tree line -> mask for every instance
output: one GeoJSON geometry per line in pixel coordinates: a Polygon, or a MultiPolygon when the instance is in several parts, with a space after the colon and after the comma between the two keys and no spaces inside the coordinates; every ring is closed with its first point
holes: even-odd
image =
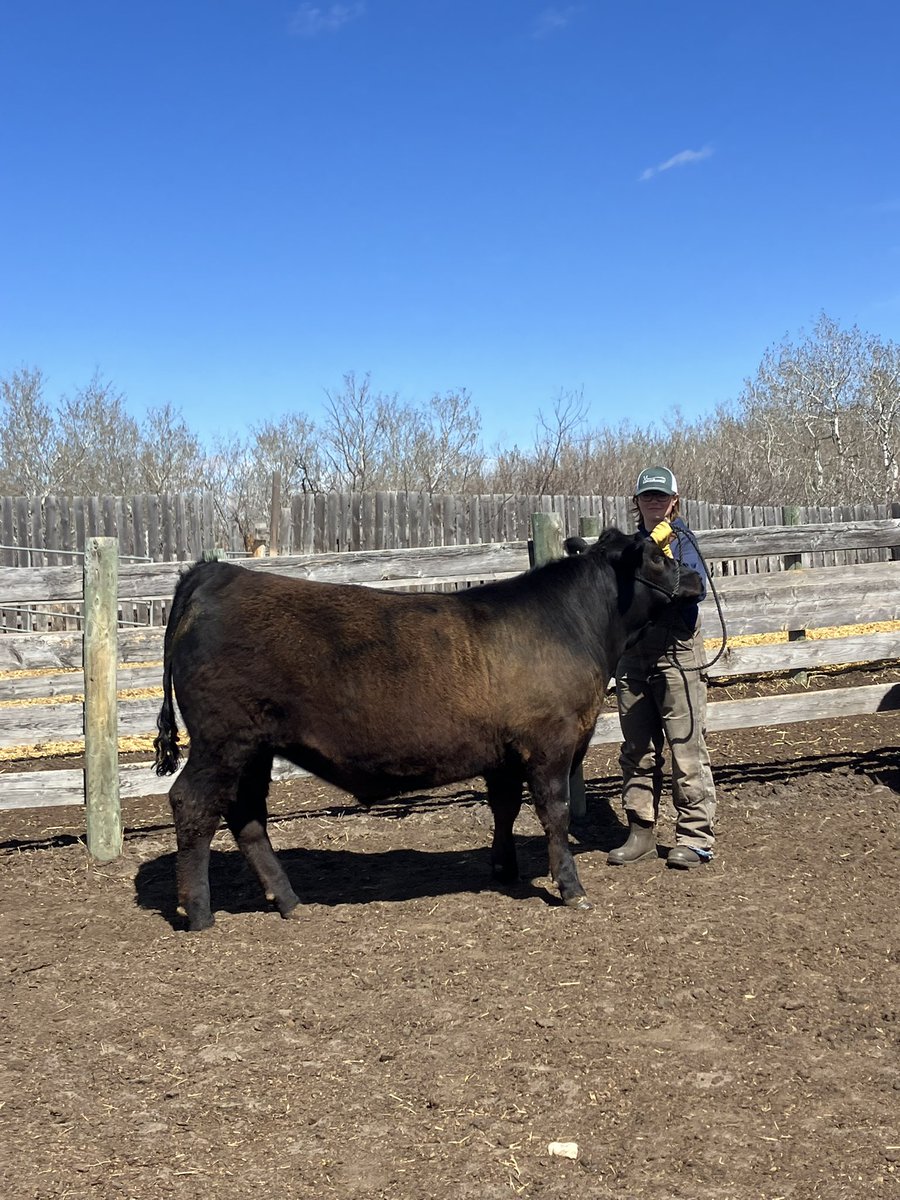
{"type": "Polygon", "coordinates": [[[300,408],[278,420],[253,422],[244,433],[218,437],[206,445],[179,410],[162,403],[139,420],[129,413],[126,396],[98,375],[72,394],[50,400],[40,367],[24,367],[0,379],[0,494],[27,496],[113,494],[211,489],[224,517],[249,535],[268,515],[273,474],[280,474],[282,494],[355,490],[486,494],[629,494],[642,466],[664,462],[676,471],[682,495],[725,504],[835,504],[900,502],[900,344],[854,328],[846,329],[823,313],[811,331],[772,346],[737,396],[691,422],[675,408],[657,424],[590,425],[584,393],[562,391],[538,415],[530,444],[485,448],[478,409],[466,390],[437,394],[416,405],[375,389],[369,376],[344,375],[341,388],[326,392],[322,416],[315,421],[300,408]]]}

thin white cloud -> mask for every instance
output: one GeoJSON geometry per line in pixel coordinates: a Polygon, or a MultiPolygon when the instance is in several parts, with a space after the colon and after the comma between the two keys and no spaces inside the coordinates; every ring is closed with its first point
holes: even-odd
{"type": "Polygon", "coordinates": [[[699,150],[683,150],[658,165],[645,169],[639,177],[639,181],[646,181],[663,172],[676,168],[696,163],[712,156],[714,152],[711,146],[707,146],[699,150]]]}
{"type": "Polygon", "coordinates": [[[326,34],[335,33],[348,24],[361,17],[365,9],[365,4],[361,1],[347,4],[337,3],[322,6],[309,3],[302,4],[295,12],[290,23],[290,31],[293,35],[305,38],[311,38],[326,34]]]}
{"type": "Polygon", "coordinates": [[[541,11],[536,18],[532,27],[532,37],[537,39],[547,37],[564,30],[571,24],[582,5],[570,5],[563,7],[549,7],[541,11]]]}

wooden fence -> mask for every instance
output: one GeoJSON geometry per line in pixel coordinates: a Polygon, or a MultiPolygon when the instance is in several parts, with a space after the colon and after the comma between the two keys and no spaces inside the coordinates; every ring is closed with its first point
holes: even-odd
{"type": "MultiPolygon", "coordinates": [[[[562,516],[566,533],[577,533],[580,518],[596,517],[602,526],[633,527],[631,497],[600,495],[435,495],[419,492],[297,494],[278,506],[278,519],[265,525],[267,541],[274,535],[274,551],[286,555],[511,542],[529,538],[531,514],[555,512],[562,516]]],[[[84,552],[86,537],[118,537],[121,559],[132,557],[159,562],[193,561],[212,548],[240,556],[248,550],[235,524],[226,528],[218,514],[212,492],[158,494],[154,495],[73,497],[0,497],[0,566],[40,567],[70,564],[84,552]]],[[[682,500],[682,513],[693,529],[731,529],[790,524],[857,522],[900,516],[900,505],[804,506],[733,506],[689,500],[682,500]]],[[[854,547],[843,553],[855,555],[854,561],[869,561],[867,547],[854,547]]],[[[754,570],[745,558],[733,570],[754,570]]],[[[805,565],[825,565],[824,560],[805,565]]]]}
{"type": "MultiPolygon", "coordinates": [[[[855,549],[886,556],[886,561],[728,576],[716,581],[730,636],[900,621],[900,519],[696,532],[703,554],[711,564],[751,557],[785,564],[801,557],[833,557],[855,549]]],[[[58,702],[84,693],[83,635],[72,633],[10,633],[0,637],[0,698],[7,719],[0,728],[0,747],[7,756],[47,743],[78,741],[82,736],[82,704],[58,702]]],[[[458,585],[516,574],[528,566],[527,541],[494,544],[246,560],[248,569],[279,572],[293,577],[387,587],[458,585]]],[[[832,665],[900,660],[900,630],[870,634],[733,648],[711,668],[711,677],[736,677],[776,671],[810,670],[832,665]]],[[[900,707],[900,685],[873,684],[861,687],[789,694],[774,699],[716,702],[709,705],[709,730],[772,725],[900,707]]],[[[161,685],[162,629],[121,628],[118,633],[119,737],[152,735],[161,699],[134,694],[161,685]]],[[[32,569],[0,568],[0,603],[74,601],[83,593],[82,569],[58,566],[32,569]]],[[[0,809],[83,802],[82,771],[5,772],[0,809]]],[[[124,562],[118,571],[118,605],[126,607],[137,596],[172,594],[180,565],[124,562]]],[[[126,797],[166,791],[172,780],[157,778],[146,764],[120,766],[120,792],[126,797]]],[[[600,718],[594,740],[599,743],[619,740],[618,718],[612,710],[600,718]]],[[[708,636],[716,635],[716,615],[708,600],[704,626],[708,636]]],[[[287,764],[277,764],[282,775],[293,773],[287,764]]]]}

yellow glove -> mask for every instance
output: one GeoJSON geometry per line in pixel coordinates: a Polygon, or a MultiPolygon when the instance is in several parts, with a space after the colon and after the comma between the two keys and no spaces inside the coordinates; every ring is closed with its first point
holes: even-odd
{"type": "Polygon", "coordinates": [[[652,540],[658,545],[665,555],[672,558],[673,556],[670,544],[676,535],[670,522],[664,519],[656,525],[649,535],[652,540]]]}

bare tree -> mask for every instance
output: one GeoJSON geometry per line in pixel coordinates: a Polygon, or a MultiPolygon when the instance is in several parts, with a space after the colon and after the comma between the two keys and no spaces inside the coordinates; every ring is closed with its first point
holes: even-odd
{"type": "Polygon", "coordinates": [[[890,503],[900,501],[900,345],[871,338],[867,340],[865,376],[865,391],[867,400],[862,413],[864,427],[874,435],[878,470],[866,479],[857,479],[856,484],[860,498],[870,498],[890,503]]]}
{"type": "Polygon", "coordinates": [[[149,410],[139,429],[134,476],[130,485],[138,491],[154,493],[186,490],[206,486],[206,457],[197,434],[189,427],[180,412],[167,403],[149,410]]]}
{"type": "Polygon", "coordinates": [[[283,417],[278,421],[265,421],[251,427],[251,450],[261,475],[269,480],[276,471],[280,473],[285,494],[300,492],[317,492],[325,490],[326,469],[319,447],[319,433],[314,422],[303,412],[294,412],[283,417]]]}
{"type": "Polygon", "coordinates": [[[287,414],[277,422],[266,421],[252,427],[248,436],[232,435],[217,438],[207,462],[208,478],[216,496],[217,511],[224,536],[236,526],[246,548],[250,548],[270,526],[273,476],[279,473],[283,497],[298,492],[323,490],[324,465],[317,447],[318,435],[315,425],[304,413],[287,414]]]}
{"type": "Polygon", "coordinates": [[[107,493],[123,494],[130,490],[135,479],[135,464],[138,460],[140,436],[137,422],[126,412],[124,396],[96,374],[87,386],[77,391],[73,397],[63,397],[60,403],[58,417],[61,464],[61,478],[68,490],[75,494],[107,493]]]}
{"type": "Polygon", "coordinates": [[[409,423],[416,435],[411,439],[411,475],[414,487],[431,493],[466,490],[471,480],[480,473],[484,458],[480,442],[480,416],[474,408],[469,393],[464,390],[434,395],[423,412],[409,414],[409,423]]]}
{"type": "Polygon", "coordinates": [[[575,392],[561,392],[554,401],[550,417],[539,409],[533,446],[523,451],[517,445],[508,450],[497,448],[493,473],[494,491],[540,495],[553,493],[563,486],[560,468],[563,458],[570,454],[572,443],[578,433],[583,429],[586,413],[583,391],[575,392]]]}
{"type": "Polygon", "coordinates": [[[756,457],[756,472],[747,503],[771,503],[776,498],[815,503],[837,503],[890,498],[897,495],[897,464],[900,447],[898,376],[898,345],[862,334],[857,326],[845,331],[823,313],[812,332],[795,345],[787,339],[767,352],[754,379],[748,380],[734,410],[743,436],[743,454],[752,446],[756,457]]]}
{"type": "Polygon", "coordinates": [[[265,507],[259,484],[260,474],[253,454],[251,439],[234,434],[216,436],[205,469],[208,485],[214,494],[219,536],[228,546],[233,528],[238,530],[245,547],[249,547],[258,526],[264,522],[265,507]]]}
{"type": "Polygon", "coordinates": [[[369,373],[359,382],[352,371],[343,376],[344,387],[341,392],[326,391],[327,402],[321,432],[322,450],[332,474],[334,487],[360,491],[372,490],[385,484],[386,467],[392,460],[391,430],[396,423],[396,416],[399,405],[398,398],[372,392],[369,373]]]}
{"type": "Polygon", "coordinates": [[[0,490],[8,494],[44,497],[61,486],[63,474],[61,449],[54,414],[44,397],[44,377],[39,369],[24,368],[0,380],[0,490]]]}

